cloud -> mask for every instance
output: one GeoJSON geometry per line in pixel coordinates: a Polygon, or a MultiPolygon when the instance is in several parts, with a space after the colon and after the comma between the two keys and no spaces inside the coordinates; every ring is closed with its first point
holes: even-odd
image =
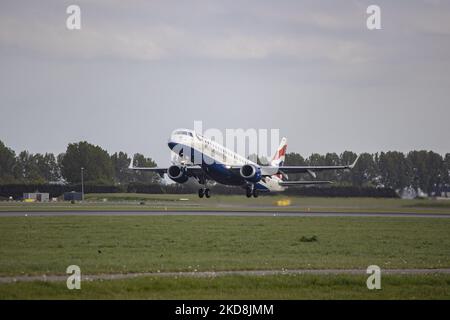
{"type": "MultiPolygon", "coordinates": [[[[145,61],[179,59],[260,60],[278,58],[296,59],[300,61],[316,61],[348,65],[369,63],[407,54],[411,39],[406,44],[401,37],[405,33],[420,33],[446,36],[450,34],[450,14],[433,3],[422,11],[422,6],[410,5],[403,11],[388,4],[382,4],[382,18],[386,27],[379,35],[370,34],[365,28],[365,6],[361,2],[335,3],[326,5],[312,1],[299,5],[297,1],[286,1],[276,5],[269,1],[251,2],[247,5],[209,1],[196,1],[190,4],[180,5],[183,11],[172,3],[140,2],[139,10],[127,8],[120,2],[97,2],[82,4],[82,31],[68,31],[63,23],[64,12],[51,12],[43,9],[33,16],[19,11],[12,15],[0,12],[0,46],[4,48],[18,48],[21,52],[46,58],[90,59],[105,58],[145,61]],[[394,42],[388,47],[379,47],[384,38],[394,42]]],[[[448,49],[449,45],[443,45],[438,53],[441,58],[448,49]]],[[[429,50],[431,58],[436,52],[429,50]]]]}
{"type": "Polygon", "coordinates": [[[274,57],[285,57],[308,60],[315,59],[346,62],[365,60],[370,56],[370,48],[362,42],[350,40],[341,40],[337,38],[304,34],[294,35],[279,33],[266,34],[252,33],[233,28],[226,29],[220,34],[201,32],[167,25],[118,28],[108,24],[82,25],[82,31],[70,31],[60,26],[39,21],[31,21],[24,23],[14,19],[8,18],[0,20],[0,42],[2,47],[14,47],[29,53],[38,54],[44,57],[70,58],[72,59],[115,58],[137,60],[157,60],[183,57],[188,58],[225,59],[235,60],[246,59],[264,59],[274,57]]]}
{"type": "Polygon", "coordinates": [[[166,51],[171,47],[163,44],[168,40],[180,36],[170,28],[158,27],[148,28],[144,31],[139,32],[118,30],[113,30],[107,26],[103,27],[84,27],[79,31],[69,31],[63,27],[38,21],[33,21],[25,23],[12,19],[1,19],[0,24],[0,42],[2,47],[14,47],[33,54],[38,54],[46,57],[69,58],[79,58],[84,59],[103,57],[123,58],[145,60],[159,59],[166,55],[166,51]]]}

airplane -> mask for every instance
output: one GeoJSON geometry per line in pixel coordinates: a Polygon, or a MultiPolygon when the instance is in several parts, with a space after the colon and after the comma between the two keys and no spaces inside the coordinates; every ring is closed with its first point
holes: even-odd
{"type": "Polygon", "coordinates": [[[359,155],[352,164],[336,166],[284,166],[285,157],[287,148],[287,139],[283,138],[269,165],[260,165],[242,156],[214,141],[190,129],[177,129],[172,132],[168,145],[171,150],[182,161],[173,161],[172,165],[166,168],[158,167],[134,167],[132,160],[128,169],[158,173],[162,178],[166,173],[170,179],[178,183],[185,183],[191,178],[196,179],[202,187],[198,190],[198,197],[210,198],[211,190],[206,187],[207,181],[214,181],[225,185],[240,186],[245,189],[247,198],[256,197],[262,192],[280,192],[291,186],[298,186],[328,184],[332,181],[288,181],[288,174],[295,173],[307,173],[315,179],[317,171],[353,169],[359,159],[359,155]]]}

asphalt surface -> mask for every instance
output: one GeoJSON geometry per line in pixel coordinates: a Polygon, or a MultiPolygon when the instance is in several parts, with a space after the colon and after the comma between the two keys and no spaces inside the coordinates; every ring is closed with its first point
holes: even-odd
{"type": "Polygon", "coordinates": [[[399,212],[391,213],[393,212],[320,212],[292,211],[288,212],[284,211],[225,211],[189,211],[184,211],[28,211],[0,212],[0,217],[47,216],[163,216],[167,215],[184,216],[232,216],[255,217],[267,217],[271,216],[292,217],[390,217],[413,218],[450,218],[450,213],[435,214],[429,213],[399,212]]]}
{"type": "MultiPolygon", "coordinates": [[[[337,275],[341,274],[358,275],[367,275],[366,270],[360,269],[294,269],[290,270],[284,269],[279,270],[249,270],[217,271],[187,272],[155,272],[133,273],[102,274],[90,275],[81,275],[82,281],[107,280],[111,280],[126,279],[140,277],[197,277],[201,278],[208,277],[215,277],[232,275],[251,276],[258,276],[306,274],[321,275],[337,275]]],[[[6,276],[0,277],[0,283],[28,282],[35,281],[47,281],[54,282],[67,280],[68,275],[49,275],[33,276],[22,275],[18,276],[6,276]]],[[[381,275],[391,274],[406,275],[429,274],[450,274],[450,269],[381,269],[381,275]]]]}

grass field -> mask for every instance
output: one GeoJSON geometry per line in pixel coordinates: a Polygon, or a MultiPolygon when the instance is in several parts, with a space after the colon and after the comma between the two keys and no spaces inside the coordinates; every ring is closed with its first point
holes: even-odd
{"type": "Polygon", "coordinates": [[[82,282],[80,290],[68,290],[64,282],[43,282],[17,283],[0,285],[0,299],[193,299],[332,299],[450,299],[450,275],[436,275],[406,276],[388,275],[381,278],[381,290],[368,290],[366,286],[366,277],[353,275],[340,275],[336,276],[322,275],[237,276],[229,276],[210,278],[175,277],[171,278],[145,277],[123,280],[115,280],[82,282]]]}
{"type": "Polygon", "coordinates": [[[195,195],[161,195],[139,194],[122,194],[86,194],[86,202],[71,204],[67,202],[43,203],[0,202],[0,212],[11,211],[62,211],[66,210],[79,211],[87,211],[106,210],[110,211],[127,210],[139,211],[164,210],[192,210],[199,211],[224,210],[235,211],[244,210],[271,211],[275,209],[281,211],[342,212],[406,212],[429,213],[450,213],[450,201],[426,199],[413,200],[391,199],[383,198],[379,199],[373,198],[329,198],[307,197],[289,197],[281,195],[269,196],[262,196],[256,199],[248,199],[244,196],[227,196],[215,195],[209,199],[200,199],[195,195]],[[280,205],[279,200],[288,200],[281,203],[286,205],[280,205]]]}
{"type": "MultiPolygon", "coordinates": [[[[64,275],[68,265],[80,265],[83,274],[182,271],[301,269],[365,269],[374,263],[384,269],[403,268],[450,268],[450,219],[428,218],[352,217],[279,217],[171,216],[72,216],[42,217],[36,216],[0,217],[0,276],[8,276],[54,274],[64,275]]],[[[64,282],[22,282],[0,285],[0,299],[29,298],[83,298],[220,299],[337,299],[418,299],[422,298],[449,299],[450,275],[383,275],[382,290],[370,292],[365,285],[366,276],[352,275],[223,276],[214,278],[166,277],[147,276],[131,279],[83,282],[81,291],[68,291],[64,282]]],[[[200,200],[191,195],[103,195],[89,195],[89,201],[76,205],[56,203],[42,204],[0,203],[0,211],[27,210],[121,210],[125,209],[159,210],[165,207],[183,209],[191,207],[197,210],[238,210],[242,208],[258,210],[277,207],[275,201],[286,198],[281,196],[250,199],[234,196],[200,200]]],[[[416,210],[429,213],[448,212],[447,201],[349,198],[290,198],[291,205],[279,209],[322,211],[367,211],[400,212],[416,210]]]]}
{"type": "Polygon", "coordinates": [[[68,216],[64,217],[4,217],[0,219],[0,275],[23,274],[64,274],[67,266],[73,264],[79,265],[85,274],[132,272],[228,270],[299,268],[353,268],[364,269],[373,263],[383,268],[450,268],[450,219],[422,218],[387,218],[313,217],[309,218],[287,217],[250,217],[192,216],[133,216],[129,217],[95,216],[90,217],[68,216]],[[304,241],[315,236],[317,241],[304,241]]]}

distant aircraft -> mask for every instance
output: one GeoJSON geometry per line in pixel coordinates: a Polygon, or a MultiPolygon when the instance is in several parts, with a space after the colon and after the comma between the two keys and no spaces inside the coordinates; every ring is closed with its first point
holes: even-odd
{"type": "Polygon", "coordinates": [[[332,181],[287,181],[287,175],[291,173],[307,173],[316,178],[316,172],[329,170],[352,169],[358,161],[359,155],[352,164],[339,166],[283,166],[287,147],[287,139],[283,138],[269,166],[260,165],[230,150],[206,137],[188,129],[177,129],[172,133],[168,143],[169,148],[183,160],[179,163],[166,168],[134,167],[132,160],[129,169],[146,171],[158,173],[162,178],[166,173],[170,179],[178,183],[186,183],[190,177],[196,179],[203,187],[198,190],[198,197],[211,197],[211,191],[206,186],[208,180],[217,182],[226,185],[240,186],[245,189],[247,198],[257,197],[259,192],[274,192],[284,191],[287,186],[328,184],[332,181]]]}

